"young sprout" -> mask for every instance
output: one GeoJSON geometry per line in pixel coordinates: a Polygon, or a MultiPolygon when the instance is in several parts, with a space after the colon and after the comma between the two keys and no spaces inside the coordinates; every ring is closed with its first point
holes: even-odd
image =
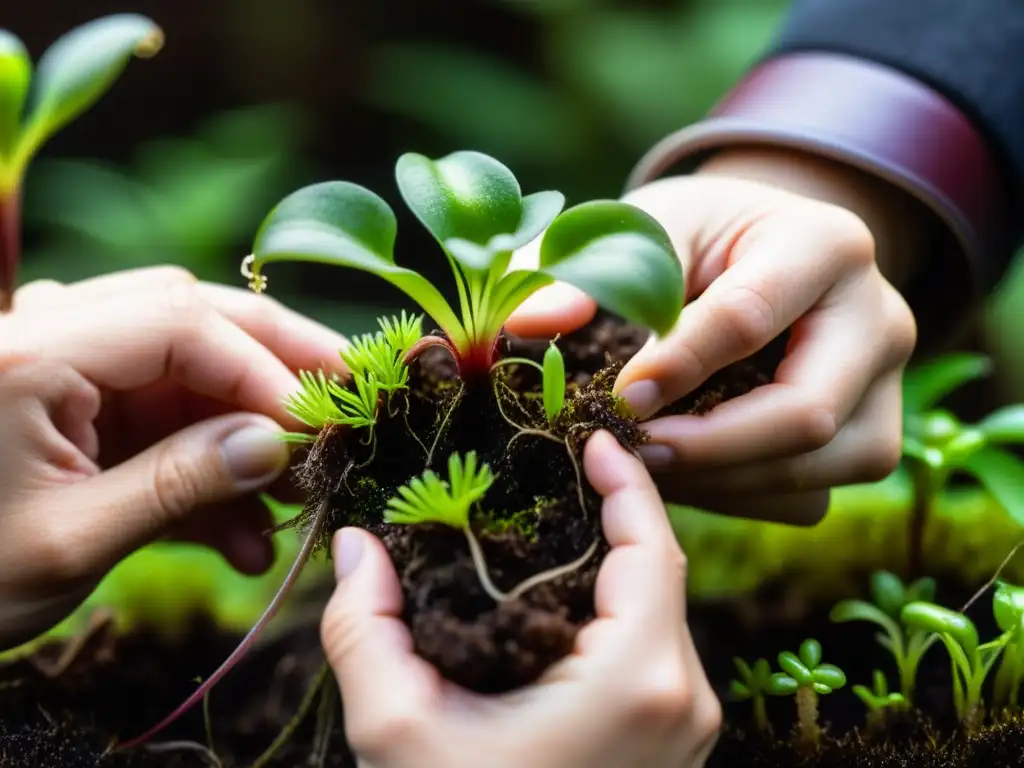
{"type": "Polygon", "coordinates": [[[993,598],[993,611],[997,625],[1002,632],[1009,635],[994,682],[993,701],[1003,707],[1015,711],[1018,707],[1019,692],[1024,679],[1024,588],[1012,585],[1005,582],[998,582],[993,598]]]}
{"type": "Polygon", "coordinates": [[[973,733],[980,727],[985,714],[982,696],[982,685],[1010,639],[1012,632],[1006,630],[999,638],[984,644],[980,644],[977,630],[973,622],[963,614],[929,602],[909,602],[901,611],[903,624],[938,634],[950,655],[954,693],[954,702],[958,716],[966,732],[973,733]]]}
{"type": "Polygon", "coordinates": [[[560,414],[565,404],[566,386],[566,376],[564,358],[556,345],[553,341],[549,346],[544,355],[542,368],[543,404],[548,423],[553,426],[556,419],[560,414]]]}
{"type": "Polygon", "coordinates": [[[666,231],[653,218],[634,206],[614,201],[591,201],[562,212],[564,197],[554,190],[523,196],[514,174],[497,160],[478,152],[461,151],[435,161],[411,152],[398,159],[396,173],[399,191],[408,206],[439,243],[453,272],[460,310],[456,313],[439,290],[418,272],[395,263],[394,249],[397,225],[393,211],[383,199],[363,187],[347,182],[323,182],[296,191],[279,203],[263,222],[243,269],[252,290],[266,289],[265,264],[284,261],[322,262],[367,271],[385,279],[416,301],[441,329],[443,336],[425,336],[406,354],[409,359],[431,344],[444,345],[454,356],[460,377],[465,381],[487,377],[496,358],[498,337],[506,320],[520,304],[539,289],[558,280],[577,286],[606,308],[661,335],[671,330],[680,315],[684,295],[682,269],[666,231]],[[513,251],[543,234],[536,267],[511,267],[513,251]]]}
{"type": "Polygon", "coordinates": [[[818,721],[818,695],[828,695],[846,684],[846,676],[837,666],[821,662],[823,649],[817,640],[807,639],[800,646],[798,654],[786,651],[779,654],[778,663],[783,671],[772,676],[768,693],[778,696],[795,695],[798,718],[797,732],[798,738],[804,745],[817,748],[820,740],[821,731],[818,721]]]}
{"type": "Polygon", "coordinates": [[[21,230],[20,205],[22,185],[29,163],[44,143],[64,126],[89,109],[114,82],[133,54],[145,58],[155,55],[163,45],[163,33],[150,19],[134,14],[118,14],[93,21],[77,28],[59,38],[41,57],[33,76],[31,60],[21,40],[9,31],[0,29],[0,312],[10,312],[21,254],[21,230]]]}
{"type": "Polygon", "coordinates": [[[382,329],[374,334],[367,334],[354,338],[348,347],[340,352],[343,361],[353,373],[369,374],[374,377],[379,388],[391,396],[398,390],[407,388],[409,372],[403,356],[422,336],[422,316],[409,316],[403,311],[400,319],[384,317],[377,320],[382,329]]]}
{"type": "Polygon", "coordinates": [[[877,728],[883,725],[886,713],[893,711],[906,709],[909,705],[904,696],[898,692],[890,692],[886,678],[882,671],[876,669],[873,673],[873,687],[869,688],[863,685],[854,685],[851,690],[864,703],[868,710],[868,726],[877,728]]]}
{"type": "Polygon", "coordinates": [[[952,354],[907,372],[904,382],[904,464],[913,482],[914,498],[909,531],[909,556],[911,574],[921,572],[924,534],[933,507],[955,471],[972,474],[1016,522],[1024,524],[1024,463],[1001,446],[1009,444],[1024,444],[1024,404],[1011,405],[998,409],[974,425],[964,424],[948,411],[934,408],[941,400],[966,383],[989,374],[993,367],[986,356],[971,354],[952,354]]]}
{"type": "Polygon", "coordinates": [[[476,452],[469,452],[464,459],[458,452],[450,455],[448,463],[448,481],[441,480],[431,469],[398,489],[398,495],[388,501],[384,517],[385,522],[396,524],[441,524],[463,531],[468,543],[480,584],[486,593],[498,603],[516,599],[532,588],[578,569],[595,553],[597,545],[597,539],[580,558],[569,564],[540,573],[526,580],[507,593],[496,587],[490,577],[482,549],[470,524],[471,508],[484,497],[495,480],[488,464],[478,466],[476,452]]]}
{"type": "Polygon", "coordinates": [[[873,604],[860,600],[845,600],[837,604],[830,613],[830,618],[833,622],[864,621],[872,622],[883,630],[876,637],[878,643],[892,654],[896,663],[900,684],[900,694],[909,704],[912,700],[918,668],[923,655],[939,639],[934,633],[917,628],[906,628],[902,626],[900,617],[903,606],[910,602],[934,600],[935,584],[931,578],[922,578],[907,586],[893,572],[881,571],[872,575],[870,586],[873,604]]]}
{"type": "Polygon", "coordinates": [[[769,662],[765,658],[760,658],[755,661],[752,667],[743,659],[737,657],[732,660],[739,677],[730,681],[730,692],[733,699],[737,701],[751,700],[752,704],[755,723],[759,732],[766,735],[770,730],[770,724],[768,720],[765,705],[765,698],[772,686],[772,674],[769,662]]]}

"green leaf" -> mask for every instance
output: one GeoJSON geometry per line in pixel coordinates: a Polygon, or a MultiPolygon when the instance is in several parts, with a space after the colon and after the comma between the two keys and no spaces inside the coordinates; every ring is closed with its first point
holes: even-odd
{"type": "Polygon", "coordinates": [[[19,132],[22,114],[32,75],[32,65],[28,53],[20,39],[8,31],[0,29],[0,160],[12,152],[19,132]]]}
{"type": "Polygon", "coordinates": [[[868,709],[872,710],[879,709],[882,705],[880,700],[865,686],[858,684],[852,687],[852,691],[865,705],[868,709]]]}
{"type": "Polygon", "coordinates": [[[928,467],[933,471],[939,471],[945,464],[945,457],[940,449],[926,445],[915,437],[905,434],[903,440],[902,451],[904,456],[915,460],[923,464],[928,467]]]}
{"type": "Polygon", "coordinates": [[[555,219],[543,237],[540,248],[540,271],[583,290],[601,306],[631,322],[644,325],[663,337],[673,328],[679,317],[684,297],[682,268],[667,233],[655,219],[634,206],[614,201],[594,201],[573,207],[555,219]]]}
{"type": "Polygon", "coordinates": [[[833,689],[827,685],[823,683],[817,682],[813,682],[811,687],[817,694],[824,695],[831,694],[833,691],[833,689]]]}
{"type": "Polygon", "coordinates": [[[799,689],[799,684],[796,679],[782,673],[773,673],[766,691],[769,695],[778,696],[793,695],[799,689]]]}
{"type": "Polygon", "coordinates": [[[937,358],[907,371],[904,376],[903,387],[903,406],[905,415],[919,414],[931,408],[954,391],[970,381],[989,375],[993,368],[991,359],[983,355],[967,353],[954,353],[937,358]]]}
{"type": "Polygon", "coordinates": [[[746,661],[740,657],[733,657],[733,664],[736,669],[738,674],[743,681],[748,681],[753,679],[753,671],[746,661]]]}
{"type": "MultiPolygon", "coordinates": [[[[523,217],[523,199],[518,181],[509,169],[490,156],[474,151],[459,151],[435,161],[413,152],[401,155],[396,165],[396,178],[401,195],[410,209],[441,245],[447,248],[449,240],[464,241],[477,246],[488,246],[494,236],[515,234],[523,217]]],[[[495,254],[488,248],[456,248],[451,255],[471,270],[487,270],[495,254]]]]}
{"type": "Polygon", "coordinates": [[[875,604],[890,617],[897,618],[901,609],[907,600],[906,590],[901,579],[893,573],[884,570],[873,573],[870,579],[870,591],[875,604]]]}
{"type": "MultiPolygon", "coordinates": [[[[874,623],[880,626],[893,638],[899,637],[901,633],[898,625],[889,615],[881,609],[864,601],[858,600],[845,600],[835,605],[831,611],[829,617],[832,622],[840,623],[852,621],[866,621],[874,623]]],[[[896,615],[899,616],[898,609],[896,615]]]]}
{"type": "Polygon", "coordinates": [[[752,697],[752,693],[748,687],[738,680],[730,680],[730,692],[733,699],[738,701],[742,701],[752,697]]]}
{"type": "Polygon", "coordinates": [[[816,639],[806,639],[801,644],[799,651],[799,657],[808,668],[813,669],[821,663],[822,655],[822,646],[816,639]]]}
{"type": "Polygon", "coordinates": [[[1024,443],[1024,404],[1014,404],[997,409],[981,420],[976,426],[981,433],[989,443],[1024,443]]]}
{"type": "Polygon", "coordinates": [[[901,620],[903,624],[932,632],[948,635],[957,641],[969,655],[978,648],[979,641],[976,627],[970,619],[962,614],[929,602],[910,602],[901,610],[901,620]]]}
{"type": "Polygon", "coordinates": [[[753,669],[753,678],[757,683],[759,687],[763,689],[769,684],[771,677],[771,670],[769,662],[763,658],[759,658],[755,663],[753,669]]]}
{"type": "Polygon", "coordinates": [[[818,666],[812,671],[812,677],[816,683],[827,685],[831,689],[835,690],[843,687],[846,683],[846,675],[841,669],[834,665],[826,663],[818,666]]]}
{"type": "Polygon", "coordinates": [[[265,219],[257,234],[253,248],[254,261],[251,267],[254,275],[259,276],[261,267],[268,263],[283,261],[317,262],[352,268],[372,273],[390,282],[412,298],[458,343],[462,325],[440,293],[427,279],[416,272],[396,265],[393,254],[397,225],[393,211],[378,195],[362,187],[348,182],[325,182],[300,189],[282,200],[265,219]]]}
{"type": "Polygon", "coordinates": [[[564,358],[556,345],[552,342],[545,353],[543,360],[543,405],[549,423],[555,420],[563,408],[565,400],[566,378],[564,358]]]}
{"type": "Polygon", "coordinates": [[[44,141],[69,122],[90,108],[117,78],[133,54],[145,58],[155,55],[163,45],[163,33],[152,20],[137,14],[117,14],[92,21],[75,29],[61,37],[44,53],[39,62],[29,95],[30,107],[17,151],[19,162],[26,162],[44,141]]]}
{"type": "Polygon", "coordinates": [[[1000,582],[993,595],[993,613],[1000,630],[1006,632],[1021,629],[1024,621],[1024,588],[1011,585],[1005,582],[1000,582]]]}
{"type": "Polygon", "coordinates": [[[967,457],[961,466],[979,480],[982,485],[1008,513],[1013,520],[1024,527],[1024,463],[1011,453],[993,446],[988,446],[967,457]]]}
{"type": "MultiPolygon", "coordinates": [[[[917,601],[921,601],[930,602],[934,600],[936,592],[936,583],[934,579],[930,577],[921,577],[913,582],[906,590],[906,602],[917,601]]],[[[894,615],[898,617],[898,612],[894,615]]]]}
{"type": "Polygon", "coordinates": [[[792,678],[802,685],[809,685],[813,682],[812,673],[796,654],[788,651],[779,653],[778,660],[779,667],[792,678]]]}
{"type": "Polygon", "coordinates": [[[884,673],[880,670],[877,669],[873,671],[873,689],[875,694],[881,697],[887,696],[889,692],[888,687],[888,682],[884,673]]]}

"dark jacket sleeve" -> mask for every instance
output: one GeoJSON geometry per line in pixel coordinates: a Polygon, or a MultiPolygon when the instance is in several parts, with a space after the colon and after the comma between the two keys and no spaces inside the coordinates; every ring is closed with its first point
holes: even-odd
{"type": "Polygon", "coordinates": [[[775,56],[812,51],[843,53],[898,69],[945,96],[969,119],[992,152],[1005,188],[1006,221],[1010,231],[994,257],[1000,261],[985,271],[993,278],[1002,274],[1024,231],[1024,58],[1024,0],[796,0],[771,54],[775,56]]]}

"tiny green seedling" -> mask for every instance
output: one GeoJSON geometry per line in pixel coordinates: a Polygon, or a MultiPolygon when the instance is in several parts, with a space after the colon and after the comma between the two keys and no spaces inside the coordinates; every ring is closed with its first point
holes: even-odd
{"type": "Polygon", "coordinates": [[[852,687],[853,693],[864,703],[868,710],[868,726],[877,728],[883,725],[887,713],[907,709],[909,705],[902,693],[889,691],[887,679],[881,670],[873,670],[873,684],[871,688],[859,684],[852,687]]]}
{"type": "Polygon", "coordinates": [[[494,482],[494,477],[488,464],[478,465],[475,452],[469,452],[464,459],[457,452],[450,455],[448,465],[448,481],[443,481],[430,469],[398,489],[398,495],[388,501],[384,521],[396,524],[442,524],[462,531],[466,537],[481,586],[487,594],[498,603],[516,599],[532,588],[578,569],[596,552],[598,542],[596,539],[582,556],[570,564],[546,571],[529,578],[508,592],[501,591],[490,578],[482,548],[470,524],[470,513],[474,505],[481,501],[494,482]]]}
{"type": "Polygon", "coordinates": [[[822,663],[822,646],[817,640],[807,639],[801,644],[798,655],[788,651],[781,652],[778,657],[778,664],[783,671],[773,675],[768,693],[777,696],[795,695],[798,717],[797,732],[799,740],[806,746],[817,748],[820,740],[821,730],[818,721],[818,695],[828,695],[846,684],[846,677],[842,670],[832,664],[822,663]]]}
{"type": "Polygon", "coordinates": [[[43,144],[57,132],[92,106],[110,87],[133,55],[145,58],[155,55],[163,45],[163,33],[150,19],[134,14],[119,14],[92,21],[60,37],[40,58],[34,74],[28,52],[19,37],[0,28],[0,312],[10,312],[21,255],[21,191],[28,166],[43,144]]]}
{"type": "Polygon", "coordinates": [[[1012,585],[1005,582],[998,582],[993,598],[993,612],[998,627],[1005,635],[1009,635],[994,682],[993,702],[1006,709],[1013,711],[1019,710],[1019,694],[1024,678],[1024,588],[1012,585]]]}
{"type": "Polygon", "coordinates": [[[752,701],[755,724],[760,733],[767,734],[771,730],[766,711],[765,698],[769,693],[772,686],[772,674],[770,665],[767,659],[761,658],[757,659],[752,666],[739,657],[732,659],[739,677],[730,681],[730,694],[735,701],[752,701]]]}
{"type": "Polygon", "coordinates": [[[904,433],[903,444],[904,464],[913,482],[914,500],[910,523],[908,544],[911,574],[921,572],[925,528],[934,506],[954,472],[961,471],[974,476],[1016,522],[1024,525],[1024,463],[1001,446],[1011,444],[1024,444],[1024,404],[1011,405],[996,410],[974,425],[963,424],[950,411],[934,408],[941,400],[966,383],[990,374],[993,365],[988,357],[972,354],[951,354],[907,372],[904,381],[904,433]]]}
{"type": "Polygon", "coordinates": [[[906,628],[902,626],[900,617],[902,609],[907,603],[918,601],[933,601],[935,593],[935,581],[929,578],[922,578],[907,586],[893,572],[881,571],[872,575],[870,587],[874,604],[859,600],[845,600],[837,604],[830,613],[830,618],[833,622],[868,621],[878,625],[883,631],[877,635],[877,642],[892,654],[896,663],[900,682],[900,694],[908,702],[912,701],[918,668],[922,657],[939,638],[933,633],[919,628],[906,628]]]}

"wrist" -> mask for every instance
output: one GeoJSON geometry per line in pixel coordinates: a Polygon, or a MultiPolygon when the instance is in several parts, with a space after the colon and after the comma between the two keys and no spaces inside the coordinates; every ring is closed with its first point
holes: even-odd
{"type": "Polygon", "coordinates": [[[911,282],[918,268],[924,261],[933,239],[934,218],[925,206],[895,185],[846,164],[799,150],[779,147],[738,145],[722,149],[704,161],[695,171],[696,175],[722,176],[758,182],[847,209],[862,219],[871,231],[875,241],[877,262],[882,273],[898,290],[911,282]]]}

